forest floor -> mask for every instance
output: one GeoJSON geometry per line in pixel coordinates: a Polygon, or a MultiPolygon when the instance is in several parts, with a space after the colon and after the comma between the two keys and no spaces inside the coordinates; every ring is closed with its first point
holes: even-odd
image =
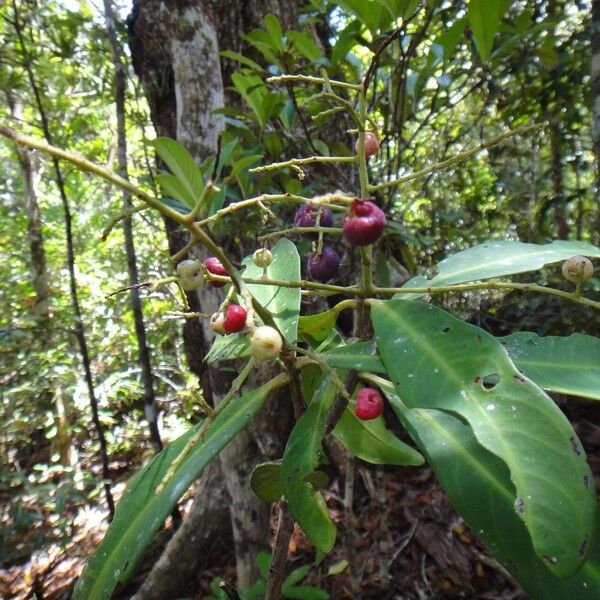
{"type": "MultiPolygon", "coordinates": [[[[374,468],[361,464],[357,470],[354,534],[353,547],[356,553],[357,577],[363,599],[387,599],[464,598],[520,600],[527,597],[506,571],[493,559],[451,507],[430,468],[387,468],[381,479],[374,468]]],[[[102,538],[106,526],[103,511],[89,507],[79,513],[74,523],[70,543],[64,548],[54,545],[44,548],[18,564],[4,564],[0,571],[0,598],[23,600],[37,596],[37,600],[60,600],[69,598],[72,587],[86,560],[102,538]]],[[[335,480],[325,496],[340,533],[336,547],[316,566],[313,548],[297,527],[291,539],[288,571],[303,565],[315,565],[300,584],[316,586],[326,590],[332,599],[353,598],[349,569],[345,568],[346,550],[343,539],[343,506],[339,481],[335,480]]],[[[600,483],[600,409],[598,403],[571,400],[559,402],[581,438],[596,478],[597,490],[600,483]]],[[[230,549],[222,548],[213,553],[199,576],[193,598],[205,598],[211,594],[210,583],[217,577],[235,585],[235,565],[230,549]]],[[[156,548],[139,568],[134,580],[142,582],[160,548],[156,548]]],[[[130,595],[119,595],[123,600],[130,595]]]]}

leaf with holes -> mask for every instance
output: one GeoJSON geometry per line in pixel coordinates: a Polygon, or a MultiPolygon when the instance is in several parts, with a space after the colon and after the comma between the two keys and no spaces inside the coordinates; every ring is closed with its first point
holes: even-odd
{"type": "Polygon", "coordinates": [[[517,368],[541,387],[554,392],[600,400],[600,339],[582,334],[574,334],[568,337],[551,336],[541,337],[534,333],[526,332],[518,332],[500,339],[517,368]]]}
{"type": "MultiPolygon", "coordinates": [[[[541,245],[512,241],[497,240],[487,242],[452,255],[437,264],[437,274],[429,280],[419,276],[408,281],[404,288],[425,287],[439,287],[501,277],[540,269],[549,264],[563,261],[576,255],[600,258],[600,249],[585,242],[573,241],[557,241],[547,244],[541,245]]],[[[402,293],[397,296],[412,300],[424,294],[406,294],[402,293]]]]}
{"type": "Polygon", "coordinates": [[[282,479],[284,494],[293,517],[316,548],[324,552],[330,552],[335,542],[336,530],[322,495],[314,490],[313,486],[306,479],[326,459],[322,447],[322,440],[325,434],[328,414],[335,398],[337,389],[329,377],[323,377],[306,411],[297,421],[289,437],[282,460],[282,479]]]}
{"type": "MultiPolygon", "coordinates": [[[[532,598],[546,598],[554,600],[594,600],[600,597],[600,530],[596,529],[595,539],[590,539],[591,548],[588,560],[574,577],[562,582],[547,569],[543,560],[537,557],[532,546],[531,539],[523,522],[514,510],[515,491],[506,465],[478,444],[470,427],[457,418],[443,411],[423,409],[408,409],[398,396],[383,388],[389,401],[400,420],[426,457],[455,508],[494,556],[521,584],[532,598]]],[[[588,480],[588,485],[593,486],[592,480],[588,480]]]]}
{"type": "Polygon", "coordinates": [[[187,441],[199,425],[173,442],[152,459],[130,482],[117,507],[114,519],[101,543],[88,561],[75,589],[74,600],[92,599],[99,600],[110,598],[117,584],[128,581],[145,550],[179,499],[207,466],[231,440],[251,419],[262,405],[271,388],[268,383],[234,401],[221,412],[206,432],[204,443],[198,443],[190,451],[160,493],[156,495],[156,489],[174,460],[182,451],[187,441]]]}
{"type": "Polygon", "coordinates": [[[592,477],[580,442],[567,419],[543,391],[519,373],[498,341],[481,329],[458,320],[439,308],[422,302],[374,301],[372,308],[372,316],[378,348],[385,366],[398,392],[410,408],[430,408],[448,411],[464,419],[470,426],[479,444],[502,460],[508,468],[516,490],[515,507],[530,534],[536,553],[545,560],[549,569],[559,578],[570,578],[580,569],[587,555],[581,550],[594,532],[596,506],[593,486],[584,487],[584,480],[592,477]]]}

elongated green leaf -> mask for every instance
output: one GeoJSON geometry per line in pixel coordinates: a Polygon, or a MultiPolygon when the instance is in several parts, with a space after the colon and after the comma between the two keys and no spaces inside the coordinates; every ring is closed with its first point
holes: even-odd
{"type": "Polygon", "coordinates": [[[247,57],[237,52],[230,50],[224,50],[220,52],[221,56],[237,61],[249,67],[254,70],[259,72],[263,72],[264,68],[254,61],[247,57]]]}
{"type": "MultiPolygon", "coordinates": [[[[600,258],[600,249],[584,242],[572,241],[557,241],[547,244],[541,245],[512,241],[490,241],[450,256],[437,265],[438,274],[431,279],[427,280],[421,277],[412,278],[404,287],[408,288],[421,287],[438,287],[500,277],[540,269],[546,265],[565,260],[576,255],[600,258]]],[[[398,294],[408,299],[415,299],[417,295],[398,294]]]]}
{"type": "MultiPolygon", "coordinates": [[[[273,461],[257,465],[253,471],[250,482],[251,487],[255,494],[267,502],[275,502],[281,498],[284,494],[281,474],[282,470],[281,461],[273,461]]],[[[306,476],[305,481],[311,484],[314,490],[323,489],[328,484],[329,478],[323,471],[313,471],[306,476]]]]}
{"type": "Polygon", "coordinates": [[[499,339],[518,369],[542,388],[555,392],[600,400],[600,339],[582,334],[574,334],[568,337],[551,336],[541,337],[534,333],[526,332],[519,332],[499,339]]]}
{"type": "Polygon", "coordinates": [[[184,193],[185,197],[185,203],[191,207],[194,206],[202,191],[203,187],[202,175],[200,169],[189,152],[177,141],[167,137],[158,137],[151,142],[154,147],[161,158],[179,182],[184,193]]]}
{"type": "MultiPolygon", "coordinates": [[[[298,332],[298,321],[300,308],[301,294],[300,288],[287,288],[273,285],[247,284],[248,290],[264,307],[268,309],[284,337],[291,343],[295,343],[298,332]]],[[[295,245],[288,239],[282,237],[272,249],[273,261],[267,269],[267,278],[293,282],[300,282],[300,258],[295,245]]],[[[258,267],[252,262],[251,257],[246,257],[243,262],[246,267],[243,277],[256,278],[262,277],[263,269],[258,267]]]]}
{"type": "Polygon", "coordinates": [[[338,368],[352,369],[366,371],[374,373],[377,372],[381,373],[385,372],[385,367],[380,357],[376,353],[375,343],[371,342],[359,342],[331,349],[323,353],[317,355],[325,360],[329,365],[338,368]]]}
{"type": "Polygon", "coordinates": [[[160,186],[164,194],[176,199],[187,208],[186,213],[189,213],[189,211],[193,206],[190,202],[190,200],[188,192],[184,185],[173,175],[168,173],[162,173],[155,176],[156,181],[160,186]]]}
{"type": "Polygon", "coordinates": [[[181,452],[188,439],[199,425],[176,440],[161,452],[131,480],[118,505],[114,519],[103,540],[88,562],[78,582],[73,600],[102,600],[110,598],[118,582],[125,583],[131,576],[144,551],[179,499],[207,466],[256,413],[271,389],[266,385],[241,396],[225,408],[206,432],[204,443],[196,445],[178,467],[174,475],[158,495],[155,491],[171,464],[181,452]]]}
{"type": "Polygon", "coordinates": [[[543,391],[519,373],[498,341],[482,330],[459,320],[433,305],[395,300],[373,303],[372,314],[378,348],[391,379],[407,405],[412,408],[434,408],[449,411],[461,417],[470,425],[478,442],[506,463],[516,489],[515,508],[525,523],[537,554],[547,562],[547,566],[560,578],[570,577],[582,567],[595,522],[595,500],[591,473],[581,444],[567,419],[543,391]]]}
{"type": "Polygon", "coordinates": [[[323,377],[317,390],[305,413],[297,421],[288,440],[282,462],[282,478],[284,494],[292,514],[306,535],[316,548],[324,552],[329,552],[335,543],[336,529],[332,521],[322,495],[314,490],[312,485],[306,481],[306,477],[317,469],[324,459],[322,440],[325,434],[328,414],[336,394],[336,388],[329,377],[323,377]]]}
{"type": "Polygon", "coordinates": [[[335,325],[339,313],[334,307],[324,312],[311,315],[304,315],[299,317],[298,330],[300,335],[307,335],[317,341],[323,341],[329,334],[335,325]]]}
{"type": "Polygon", "coordinates": [[[363,460],[373,464],[385,464],[419,466],[423,464],[424,460],[421,454],[405,443],[386,427],[384,419],[380,416],[375,419],[367,421],[358,419],[355,414],[355,404],[353,400],[345,410],[332,432],[335,437],[340,441],[349,452],[363,460]]]}
{"type": "Polygon", "coordinates": [[[283,35],[281,25],[279,21],[275,15],[271,14],[267,14],[264,19],[265,28],[269,35],[271,39],[273,48],[279,51],[283,50],[283,35]]]}
{"type": "Polygon", "coordinates": [[[232,360],[250,355],[250,344],[247,333],[235,333],[216,337],[208,353],[205,358],[206,362],[210,363],[222,360],[232,360]]]}
{"type": "Polygon", "coordinates": [[[600,597],[600,527],[596,527],[596,535],[590,542],[591,548],[588,560],[573,578],[563,581],[553,575],[536,555],[526,528],[515,511],[515,491],[505,464],[497,460],[496,456],[482,448],[477,442],[470,427],[457,418],[443,411],[423,409],[408,409],[396,395],[385,393],[399,418],[425,455],[453,505],[478,537],[483,541],[495,557],[521,584],[532,598],[548,600],[592,600],[600,597]]]}
{"type": "Polygon", "coordinates": [[[182,214],[189,214],[189,207],[178,200],[172,198],[166,197],[161,198],[161,202],[166,205],[182,214]]]}
{"type": "Polygon", "coordinates": [[[495,36],[498,30],[502,16],[508,7],[506,0],[470,0],[467,15],[468,19],[479,54],[484,61],[492,51],[495,36]]]}

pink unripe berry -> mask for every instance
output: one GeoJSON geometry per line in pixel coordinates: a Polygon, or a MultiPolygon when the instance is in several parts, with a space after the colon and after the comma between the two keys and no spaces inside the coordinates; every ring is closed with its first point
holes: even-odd
{"type": "Polygon", "coordinates": [[[351,245],[358,246],[363,246],[371,244],[377,240],[381,236],[386,225],[386,217],[382,210],[370,200],[355,199],[350,208],[349,213],[345,215],[343,222],[343,236],[351,245]]]}
{"type": "Polygon", "coordinates": [[[226,334],[238,332],[242,330],[246,324],[247,312],[244,308],[236,304],[230,304],[227,308],[225,318],[223,322],[223,329],[226,334]]]}
{"type": "Polygon", "coordinates": [[[371,420],[381,415],[383,411],[383,399],[378,390],[371,388],[362,388],[357,395],[355,411],[356,416],[361,420],[371,420]]]}
{"type": "MultiPolygon", "coordinates": [[[[365,156],[367,157],[371,156],[375,154],[379,151],[380,146],[380,142],[376,134],[372,132],[368,131],[365,134],[365,156]]],[[[359,153],[359,143],[357,138],[355,145],[355,153],[359,153]]]]}
{"type": "MultiPolygon", "coordinates": [[[[209,273],[220,276],[227,276],[227,273],[221,262],[218,258],[214,257],[208,257],[203,263],[209,273]]],[[[225,284],[225,282],[214,281],[210,281],[209,284],[213,287],[223,287],[225,284]]]]}

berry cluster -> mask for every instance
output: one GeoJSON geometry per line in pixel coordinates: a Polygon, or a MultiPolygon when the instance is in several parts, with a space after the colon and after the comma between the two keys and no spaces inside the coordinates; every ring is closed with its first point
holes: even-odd
{"type": "MultiPolygon", "coordinates": [[[[343,218],[343,236],[352,246],[364,246],[374,243],[382,234],[386,224],[385,214],[373,201],[358,198],[353,201],[348,212],[343,218]]],[[[324,246],[320,253],[314,250],[308,257],[307,266],[310,277],[315,280],[324,283],[333,278],[338,272],[341,260],[339,255],[332,247],[324,246]]],[[[294,222],[297,227],[315,227],[318,221],[320,227],[332,227],[334,222],[333,213],[329,209],[306,204],[299,208],[295,215],[294,222]]]]}

